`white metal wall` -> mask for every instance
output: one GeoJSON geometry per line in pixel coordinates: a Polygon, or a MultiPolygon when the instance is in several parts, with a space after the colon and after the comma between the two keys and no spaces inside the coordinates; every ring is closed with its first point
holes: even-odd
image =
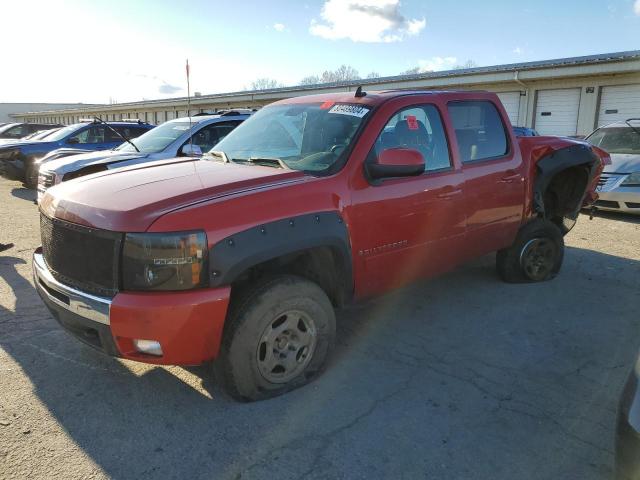
{"type": "Polygon", "coordinates": [[[537,93],[537,99],[535,113],[535,121],[534,128],[542,135],[574,136],[577,132],[577,128],[581,89],[579,88],[569,88],[567,89],[539,90],[537,93]]]}
{"type": "Polygon", "coordinates": [[[520,106],[520,91],[514,92],[501,92],[497,93],[497,95],[501,101],[503,105],[512,124],[512,125],[517,126],[518,122],[520,106]]]}
{"type": "Polygon", "coordinates": [[[597,126],[601,126],[610,123],[618,121],[623,121],[630,118],[640,118],[640,84],[631,85],[603,86],[601,90],[600,105],[598,115],[597,126]]]}

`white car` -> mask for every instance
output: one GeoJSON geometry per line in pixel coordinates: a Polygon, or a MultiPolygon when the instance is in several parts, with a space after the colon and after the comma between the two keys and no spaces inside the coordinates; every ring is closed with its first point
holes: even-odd
{"type": "Polygon", "coordinates": [[[629,213],[640,214],[640,119],[630,119],[625,121],[613,123],[599,128],[587,137],[586,141],[610,153],[612,164],[605,166],[598,185],[597,192],[600,198],[595,204],[598,210],[616,211],[629,213]]]}
{"type": "Polygon", "coordinates": [[[187,157],[200,156],[209,150],[251,114],[234,110],[221,114],[180,118],[168,121],[129,142],[125,142],[113,150],[73,154],[68,156],[70,152],[54,151],[40,161],[38,181],[38,203],[48,188],[61,182],[98,172],[142,163],[178,157],[187,157]]]}

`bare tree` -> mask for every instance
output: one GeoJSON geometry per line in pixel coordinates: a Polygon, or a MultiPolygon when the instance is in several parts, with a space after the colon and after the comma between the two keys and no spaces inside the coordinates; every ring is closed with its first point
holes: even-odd
{"type": "Polygon", "coordinates": [[[354,67],[342,64],[338,69],[333,71],[327,70],[323,72],[320,78],[322,83],[327,83],[342,82],[360,79],[359,73],[354,67]]]}
{"type": "Polygon", "coordinates": [[[306,77],[305,77],[300,81],[300,85],[310,85],[319,84],[320,82],[320,77],[317,75],[311,75],[306,77]]]}
{"type": "Polygon", "coordinates": [[[402,75],[413,75],[417,74],[421,72],[419,66],[417,66],[407,70],[400,73],[402,75]]]}
{"type": "Polygon", "coordinates": [[[454,66],[453,69],[456,70],[474,68],[478,66],[477,63],[470,59],[468,60],[462,64],[454,66]]]}
{"type": "Polygon", "coordinates": [[[259,78],[253,81],[251,85],[251,90],[264,90],[278,88],[285,86],[276,80],[271,78],[263,77],[264,78],[259,78]]]}
{"type": "Polygon", "coordinates": [[[382,76],[377,72],[373,71],[368,74],[367,74],[366,78],[369,79],[374,79],[379,78],[382,76]]]}

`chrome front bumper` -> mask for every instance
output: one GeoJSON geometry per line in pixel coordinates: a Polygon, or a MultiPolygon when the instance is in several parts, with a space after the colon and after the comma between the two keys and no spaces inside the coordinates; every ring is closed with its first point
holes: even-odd
{"type": "Polygon", "coordinates": [[[111,299],[106,297],[101,297],[85,293],[63,284],[56,280],[48,269],[41,253],[37,252],[33,254],[33,268],[34,282],[39,294],[45,299],[63,309],[82,318],[106,325],[110,325],[110,315],[111,299]]]}

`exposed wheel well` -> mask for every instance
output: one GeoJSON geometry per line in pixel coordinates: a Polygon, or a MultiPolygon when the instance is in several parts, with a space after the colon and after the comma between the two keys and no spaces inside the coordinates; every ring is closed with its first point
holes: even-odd
{"type": "Polygon", "coordinates": [[[583,201],[590,175],[591,166],[584,164],[570,167],[563,170],[555,174],[549,182],[543,196],[544,208],[544,217],[555,224],[565,233],[574,225],[567,225],[567,222],[574,223],[583,201]]]}
{"type": "Polygon", "coordinates": [[[276,274],[291,274],[300,276],[316,283],[323,289],[335,307],[341,306],[348,302],[352,287],[350,283],[349,266],[345,264],[345,260],[338,248],[322,246],[290,253],[253,266],[242,273],[232,284],[232,290],[241,287],[249,282],[255,281],[267,275],[276,274]]]}

